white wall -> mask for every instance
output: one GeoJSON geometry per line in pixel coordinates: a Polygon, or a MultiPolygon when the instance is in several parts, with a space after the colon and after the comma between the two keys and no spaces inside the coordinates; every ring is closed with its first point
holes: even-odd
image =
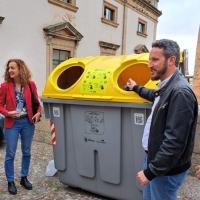
{"type": "MultiPolygon", "coordinates": [[[[77,13],[77,19],[76,24],[78,28],[78,30],[84,37],[81,41],[78,47],[77,57],[81,57],[87,55],[91,56],[95,55],[99,55],[100,53],[99,41],[104,41],[110,43],[116,44],[121,46],[122,36],[122,6],[118,3],[112,0],[108,1],[109,2],[118,7],[118,20],[119,26],[116,28],[114,27],[101,22],[103,6],[103,1],[101,0],[88,0],[86,1],[80,0],[77,1],[77,6],[81,8],[77,13]],[[84,20],[77,20],[83,18],[84,15],[84,20]],[[94,8],[96,9],[91,9],[94,8]]],[[[121,50],[119,49],[117,53],[120,54],[121,50]]]]}
{"type": "MultiPolygon", "coordinates": [[[[40,95],[45,83],[46,65],[46,42],[44,38],[43,27],[46,22],[48,17],[44,14],[45,10],[48,5],[47,1],[39,0],[30,1],[18,0],[14,1],[10,0],[0,0],[0,12],[1,16],[6,17],[0,27],[0,74],[4,75],[4,67],[6,62],[11,58],[18,58],[22,59],[26,62],[30,69],[33,75],[33,79],[37,85],[39,94],[40,95]]],[[[0,77],[0,81],[2,82],[4,78],[0,77]]]]}
{"type": "Polygon", "coordinates": [[[127,32],[126,41],[126,52],[127,54],[132,53],[134,53],[134,48],[139,44],[145,44],[149,51],[151,49],[151,45],[153,41],[154,27],[154,22],[137,13],[132,10],[129,9],[128,12],[127,32]],[[148,36],[146,38],[141,36],[137,35],[138,23],[138,18],[139,18],[147,22],[147,34],[148,36]]]}

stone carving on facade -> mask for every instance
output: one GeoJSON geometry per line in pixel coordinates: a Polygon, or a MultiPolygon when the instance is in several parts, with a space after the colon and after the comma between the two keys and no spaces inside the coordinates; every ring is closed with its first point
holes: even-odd
{"type": "Polygon", "coordinates": [[[149,52],[148,48],[144,45],[142,44],[137,45],[134,49],[134,51],[136,54],[145,53],[149,52]]]}
{"type": "Polygon", "coordinates": [[[62,22],[60,23],[48,26],[43,29],[45,33],[45,34],[48,38],[48,42],[46,43],[51,43],[52,39],[52,38],[57,37],[65,39],[67,39],[76,41],[80,41],[83,37],[69,22],[62,22]]]}

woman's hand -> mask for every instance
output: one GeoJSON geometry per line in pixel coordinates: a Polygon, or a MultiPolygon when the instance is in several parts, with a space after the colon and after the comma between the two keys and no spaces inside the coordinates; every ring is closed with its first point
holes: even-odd
{"type": "Polygon", "coordinates": [[[15,111],[8,111],[6,117],[15,118],[19,118],[20,117],[20,113],[15,111]]]}
{"type": "Polygon", "coordinates": [[[39,112],[35,114],[32,119],[34,122],[35,125],[39,120],[41,116],[41,112],[40,114],[39,112]]]}

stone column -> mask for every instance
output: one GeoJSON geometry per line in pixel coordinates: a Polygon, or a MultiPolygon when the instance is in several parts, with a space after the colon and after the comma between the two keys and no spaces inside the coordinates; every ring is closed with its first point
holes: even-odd
{"type": "Polygon", "coordinates": [[[199,106],[198,120],[197,123],[196,131],[195,142],[194,149],[192,157],[192,165],[190,169],[190,174],[194,176],[195,176],[195,166],[200,165],[200,28],[199,30],[198,37],[197,41],[196,54],[194,70],[193,83],[193,84],[192,88],[197,98],[199,106]]]}
{"type": "Polygon", "coordinates": [[[196,51],[196,55],[195,62],[194,71],[193,82],[193,86],[192,88],[197,98],[199,106],[200,104],[200,28],[199,30],[197,44],[196,51]]]}

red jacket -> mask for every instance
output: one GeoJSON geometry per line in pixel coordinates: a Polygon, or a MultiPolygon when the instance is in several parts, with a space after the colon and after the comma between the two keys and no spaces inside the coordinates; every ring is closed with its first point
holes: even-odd
{"type": "MultiPolygon", "coordinates": [[[[6,117],[7,112],[16,110],[16,102],[14,88],[14,83],[10,82],[5,82],[1,84],[0,89],[0,113],[4,115],[5,116],[4,125],[5,128],[10,128],[13,126],[14,122],[15,119],[13,118],[6,117]]],[[[32,107],[31,92],[28,84],[26,84],[24,88],[24,95],[26,104],[26,108],[30,122],[34,123],[33,122],[32,118],[33,116],[32,107]]],[[[32,81],[30,81],[31,87],[34,95],[34,99],[39,101],[38,97],[37,90],[35,83],[32,81]]],[[[39,106],[38,111],[39,112],[41,113],[41,106],[39,106]]]]}

